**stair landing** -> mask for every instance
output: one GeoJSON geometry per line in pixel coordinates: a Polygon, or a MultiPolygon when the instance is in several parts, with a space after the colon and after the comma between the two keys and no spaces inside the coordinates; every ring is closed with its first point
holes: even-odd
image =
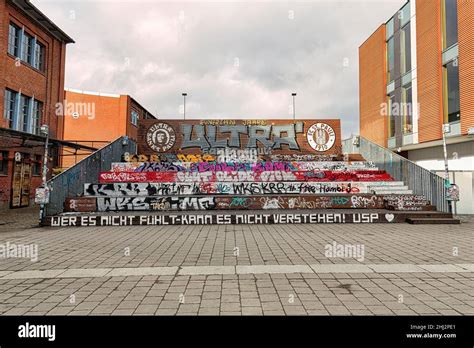
{"type": "Polygon", "coordinates": [[[346,223],[404,223],[408,221],[438,221],[443,224],[454,220],[451,214],[434,211],[397,211],[382,209],[366,209],[355,211],[351,209],[319,209],[315,210],[283,210],[271,211],[267,210],[243,211],[209,211],[201,212],[185,211],[177,213],[161,212],[138,212],[128,213],[124,212],[64,213],[54,216],[47,217],[42,221],[42,225],[56,227],[83,226],[123,226],[138,225],[149,226],[172,225],[220,225],[243,224],[323,224],[346,223]]]}

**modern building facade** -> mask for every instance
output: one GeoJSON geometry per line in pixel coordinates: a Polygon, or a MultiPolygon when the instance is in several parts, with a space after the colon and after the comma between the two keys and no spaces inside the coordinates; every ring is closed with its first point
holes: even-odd
{"type": "Polygon", "coordinates": [[[474,146],[474,1],[454,0],[409,0],[393,17],[379,27],[359,48],[360,135],[380,145],[393,150],[422,166],[443,176],[445,171],[443,141],[443,131],[447,145],[447,155],[450,180],[460,187],[460,201],[455,204],[454,212],[460,214],[474,214],[474,146]]]}
{"type": "Polygon", "coordinates": [[[37,186],[42,183],[42,171],[45,137],[39,130],[42,125],[48,125],[51,142],[49,168],[48,176],[50,176],[52,167],[58,163],[59,149],[62,145],[60,140],[62,135],[62,118],[55,114],[55,105],[64,99],[64,84],[66,45],[75,42],[27,0],[0,0],[0,207],[21,207],[28,206],[37,186]]]}
{"type": "MultiPolygon", "coordinates": [[[[124,95],[83,91],[72,89],[66,89],[63,107],[64,112],[63,139],[69,142],[98,148],[102,147],[121,136],[127,136],[132,140],[136,141],[138,137],[138,119],[145,119],[156,118],[133,98],[128,95],[124,95]]],[[[67,168],[73,165],[83,158],[88,154],[83,151],[77,150],[64,149],[62,155],[62,167],[67,168]]]]}

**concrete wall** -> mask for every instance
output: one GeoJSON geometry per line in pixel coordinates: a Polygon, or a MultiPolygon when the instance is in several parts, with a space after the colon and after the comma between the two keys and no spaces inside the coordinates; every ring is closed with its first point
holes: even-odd
{"type": "MultiPolygon", "coordinates": [[[[448,161],[448,165],[450,172],[450,178],[451,182],[457,184],[460,189],[460,201],[455,204],[454,212],[458,214],[474,214],[474,141],[460,143],[447,145],[448,161]]],[[[416,150],[412,150],[408,152],[408,158],[424,168],[431,170],[444,177],[444,158],[442,145],[428,148],[416,150]]]]}

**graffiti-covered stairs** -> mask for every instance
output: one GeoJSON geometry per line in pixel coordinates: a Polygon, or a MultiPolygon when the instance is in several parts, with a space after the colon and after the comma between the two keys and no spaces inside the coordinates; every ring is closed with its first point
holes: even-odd
{"type": "Polygon", "coordinates": [[[224,163],[203,161],[187,162],[180,161],[128,162],[112,163],[110,170],[99,174],[96,182],[86,183],[81,196],[67,198],[64,203],[64,213],[44,218],[43,225],[59,226],[206,224],[309,223],[391,223],[422,220],[451,221],[452,214],[438,212],[425,197],[414,194],[402,181],[396,181],[387,173],[357,155],[335,156],[323,161],[269,161],[261,160],[254,162],[237,161],[224,163]]]}

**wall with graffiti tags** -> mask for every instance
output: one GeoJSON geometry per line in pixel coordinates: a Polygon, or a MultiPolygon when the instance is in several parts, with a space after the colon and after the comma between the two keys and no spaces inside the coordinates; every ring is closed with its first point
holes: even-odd
{"type": "Polygon", "coordinates": [[[200,214],[132,215],[118,215],[114,216],[110,215],[96,216],[91,215],[79,216],[54,216],[46,218],[45,224],[55,227],[78,226],[120,226],[141,225],[146,226],[169,225],[205,225],[216,224],[220,225],[241,224],[304,224],[308,223],[312,224],[355,223],[399,223],[404,221],[405,217],[391,213],[276,213],[272,214],[258,213],[252,213],[250,214],[210,214],[206,215],[200,214]]]}
{"type": "Polygon", "coordinates": [[[392,181],[390,175],[383,171],[368,171],[362,170],[360,171],[263,171],[259,172],[249,171],[220,171],[192,172],[188,171],[172,172],[113,172],[102,172],[99,176],[99,183],[109,183],[128,182],[132,183],[143,182],[195,182],[199,183],[208,182],[269,182],[292,181],[392,181]]]}
{"type": "Polygon", "coordinates": [[[401,185],[401,182],[391,181],[379,181],[377,182],[240,182],[236,183],[230,182],[183,183],[179,182],[159,183],[122,183],[100,184],[85,184],[84,193],[85,196],[146,196],[169,195],[195,195],[208,194],[245,195],[268,194],[278,195],[279,194],[314,194],[337,193],[367,193],[376,188],[401,185]]]}
{"type": "Polygon", "coordinates": [[[255,163],[229,162],[222,163],[208,162],[142,162],[112,163],[112,172],[150,172],[189,171],[193,172],[226,171],[252,171],[256,172],[267,171],[320,171],[325,170],[338,171],[361,170],[377,170],[373,164],[369,162],[298,162],[263,161],[255,163]]]}
{"type": "Polygon", "coordinates": [[[99,226],[223,224],[375,223],[403,222],[410,213],[418,216],[431,213],[435,209],[427,198],[415,194],[402,182],[394,180],[390,174],[358,155],[342,154],[340,150],[340,124],[338,120],[318,120],[290,121],[284,120],[192,121],[140,120],[140,139],[137,154],[123,153],[122,162],[112,163],[110,169],[99,174],[96,181],[84,183],[83,195],[67,198],[64,203],[65,215],[49,217],[43,222],[52,226],[99,226]]]}
{"type": "Polygon", "coordinates": [[[257,150],[258,154],[337,154],[341,154],[341,133],[340,120],[329,119],[327,120],[202,120],[141,120],[139,125],[138,138],[138,154],[149,155],[166,153],[183,154],[206,154],[215,155],[219,149],[252,149],[257,150]]]}

